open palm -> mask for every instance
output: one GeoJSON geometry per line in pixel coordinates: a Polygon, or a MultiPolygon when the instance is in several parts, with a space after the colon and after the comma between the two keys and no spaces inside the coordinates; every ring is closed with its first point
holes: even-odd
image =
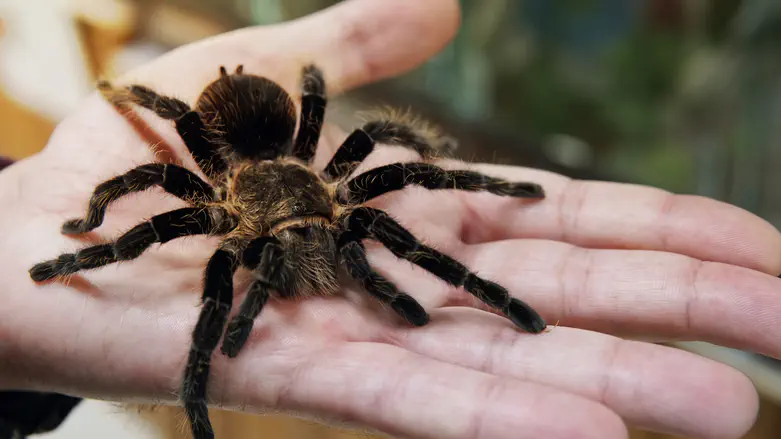
{"type": "MultiPolygon", "coordinates": [[[[695,196],[676,196],[649,187],[577,181],[533,169],[447,162],[442,166],[473,169],[509,179],[542,183],[548,198],[532,202],[483,194],[406,189],[376,202],[427,243],[464,262],[482,276],[501,283],[560,327],[539,335],[522,334],[506,319],[484,311],[477,301],[375,245],[369,249],[372,264],[431,311],[431,323],[421,328],[408,327],[357,289],[347,288],[343,297],[270,303],[263,311],[244,350],[234,359],[214,354],[209,394],[215,405],[249,411],[273,409],[359,424],[400,436],[422,438],[621,438],[627,435],[625,424],[709,438],[738,438],[753,424],[758,399],[750,381],[733,369],[676,349],[616,337],[639,336],[655,340],[701,339],[781,357],[781,301],[776,290],[781,289],[781,236],[769,223],[735,207],[695,196]]],[[[198,172],[170,123],[139,111],[144,123],[131,123],[96,95],[58,127],[44,151],[0,173],[0,202],[6,209],[0,217],[0,263],[4,279],[0,315],[0,387],[23,387],[113,400],[175,402],[197,315],[203,269],[217,242],[198,236],[153,247],[136,260],[80,273],[67,284],[34,285],[26,272],[33,264],[100,240],[109,240],[148,217],[183,205],[157,189],[124,198],[111,206],[103,226],[82,238],[65,237],[58,232],[64,220],[82,215],[94,185],[142,163],[173,159],[198,172]]],[[[455,31],[458,14],[456,1],[406,1],[354,0],[295,22],[234,32],[178,49],[122,78],[121,83],[138,82],[191,102],[204,85],[216,77],[220,65],[244,65],[246,71],[271,77],[295,91],[300,65],[311,61],[323,66],[330,90],[344,90],[409,70],[441,48],[455,31]]],[[[316,160],[323,166],[345,135],[339,129],[326,126],[316,160]]],[[[416,158],[397,148],[380,148],[360,168],[416,158]]],[[[247,283],[237,280],[237,296],[247,283]]]]}

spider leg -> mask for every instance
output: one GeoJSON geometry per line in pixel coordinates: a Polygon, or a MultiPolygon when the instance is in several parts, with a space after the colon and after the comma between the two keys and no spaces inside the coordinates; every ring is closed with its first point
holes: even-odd
{"type": "Polygon", "coordinates": [[[193,110],[185,114],[176,121],[176,129],[189,151],[201,170],[210,178],[214,178],[226,170],[228,165],[224,158],[220,154],[218,149],[212,146],[207,139],[207,131],[203,122],[199,114],[193,110]]]}
{"type": "Polygon", "coordinates": [[[308,163],[314,157],[315,151],[322,129],[327,101],[325,82],[322,71],[316,65],[307,65],[302,70],[302,93],[300,122],[292,153],[296,157],[308,163]]]}
{"type": "Polygon", "coordinates": [[[374,149],[376,143],[383,143],[391,145],[402,146],[416,151],[425,159],[433,158],[440,152],[449,152],[455,149],[455,140],[448,137],[438,137],[438,144],[432,145],[432,141],[419,130],[409,125],[388,119],[369,121],[363,127],[352,132],[337,150],[325,169],[325,175],[333,180],[345,177],[351,174],[355,169],[374,149]]]}
{"type": "Polygon", "coordinates": [[[375,143],[374,139],[365,131],[361,129],[355,129],[345,140],[340,146],[325,168],[324,173],[326,177],[332,180],[351,174],[358,165],[373,151],[375,143]]]}
{"type": "Polygon", "coordinates": [[[451,189],[470,191],[484,191],[498,195],[515,197],[540,199],[545,197],[544,190],[539,184],[528,182],[513,182],[472,171],[464,170],[446,170],[434,165],[426,163],[396,163],[369,170],[344,183],[338,197],[340,203],[360,204],[384,194],[393,191],[400,190],[409,185],[418,185],[430,190],[451,189]]]}
{"type": "Polygon", "coordinates": [[[194,439],[214,439],[213,429],[208,416],[207,391],[210,370],[211,356],[223,333],[232,306],[233,296],[233,276],[238,266],[238,259],[236,253],[227,247],[221,247],[212,255],[205,270],[202,305],[198,320],[192,333],[192,342],[182,384],[181,398],[190,424],[194,439]]]}
{"type": "Polygon", "coordinates": [[[132,102],[154,112],[160,117],[165,119],[174,120],[179,118],[183,115],[191,110],[188,104],[176,98],[162,95],[145,86],[135,84],[120,88],[115,88],[110,82],[102,80],[98,82],[97,86],[99,90],[108,101],[117,104],[124,104],[132,102]]]}
{"type": "Polygon", "coordinates": [[[225,225],[216,223],[215,218],[228,218],[228,213],[220,208],[212,208],[211,211],[203,208],[183,208],[154,216],[149,220],[134,227],[119,237],[115,242],[86,247],[74,253],[61,254],[58,258],[36,264],[29,271],[31,278],[38,282],[61,276],[66,276],[83,270],[96,268],[120,261],[135,259],[154,243],[164,243],[180,237],[212,233],[224,233],[225,225]]]}
{"type": "Polygon", "coordinates": [[[538,333],[546,329],[546,324],[536,311],[521,300],[511,297],[506,289],[500,285],[477,276],[461,263],[446,255],[423,244],[407,230],[383,211],[366,207],[359,207],[348,214],[343,223],[347,231],[356,239],[371,238],[380,242],[399,258],[405,259],[419,266],[455,287],[461,287],[485,303],[506,315],[512,322],[527,332],[538,333]]]}
{"type": "Polygon", "coordinates": [[[349,233],[344,235],[342,241],[338,245],[341,257],[349,275],[354,279],[360,282],[365,290],[374,297],[384,303],[390,305],[393,310],[412,325],[419,326],[425,325],[429,320],[429,315],[417,301],[407,294],[399,291],[395,285],[372,269],[367,258],[365,248],[359,239],[355,239],[349,233]]]}
{"type": "Polygon", "coordinates": [[[62,234],[77,234],[89,232],[102,224],[108,205],[118,199],[131,193],[143,191],[153,186],[159,186],[168,193],[187,201],[211,200],[215,197],[213,188],[195,174],[177,165],[169,164],[154,163],[142,165],[131,170],[124,174],[105,181],[96,187],[90,200],[86,217],[67,221],[62,225],[62,234]]]}
{"type": "Polygon", "coordinates": [[[202,120],[197,112],[191,110],[190,106],[181,100],[172,97],[161,95],[149,88],[141,85],[131,85],[124,88],[124,92],[129,92],[130,97],[125,93],[121,93],[116,90],[106,81],[102,81],[97,85],[109,101],[120,104],[129,101],[134,103],[153,112],[162,118],[175,121],[177,131],[199,167],[211,178],[227,168],[227,164],[215,148],[211,146],[206,138],[206,129],[202,120]]]}
{"type": "Polygon", "coordinates": [[[255,319],[259,314],[269,298],[270,290],[281,283],[277,281],[283,268],[284,256],[281,245],[277,239],[273,237],[266,236],[253,240],[242,253],[242,265],[253,270],[256,280],[251,284],[246,297],[240,306],[239,312],[229,323],[221,348],[221,352],[230,357],[235,357],[245,344],[251,332],[255,319]]]}

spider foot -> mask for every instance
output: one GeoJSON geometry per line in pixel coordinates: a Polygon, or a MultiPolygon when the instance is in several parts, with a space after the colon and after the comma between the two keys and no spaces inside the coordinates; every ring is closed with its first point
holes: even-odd
{"type": "Polygon", "coordinates": [[[539,315],[539,314],[528,305],[513,297],[504,311],[511,321],[526,332],[533,333],[540,333],[545,330],[547,326],[544,320],[539,315]]]}
{"type": "Polygon", "coordinates": [[[391,307],[409,323],[415,326],[423,326],[429,322],[429,315],[421,305],[414,299],[410,296],[404,293],[399,293],[390,303],[391,307]]]}
{"type": "Polygon", "coordinates": [[[62,276],[74,273],[78,271],[78,267],[75,254],[63,254],[57,258],[36,264],[29,270],[30,277],[36,282],[41,282],[52,279],[59,276],[62,276]]]}
{"type": "Polygon", "coordinates": [[[62,234],[69,235],[74,235],[86,233],[92,230],[84,219],[72,219],[67,221],[62,225],[61,230],[62,234]]]}

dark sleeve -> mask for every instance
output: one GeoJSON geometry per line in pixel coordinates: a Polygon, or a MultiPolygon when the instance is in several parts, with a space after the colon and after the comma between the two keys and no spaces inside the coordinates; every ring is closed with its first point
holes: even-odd
{"type": "MultiPolygon", "coordinates": [[[[75,397],[53,393],[18,391],[0,391],[0,439],[21,439],[30,435],[48,432],[55,430],[82,399],[75,397]]],[[[0,171],[12,164],[13,160],[0,156],[0,171]]]]}
{"type": "Polygon", "coordinates": [[[0,171],[1,171],[6,167],[13,163],[13,160],[10,159],[5,157],[0,156],[0,171]]]}
{"type": "Polygon", "coordinates": [[[53,431],[63,422],[72,410],[82,399],[75,397],[53,393],[22,391],[5,391],[0,393],[0,439],[11,439],[24,438],[30,435],[39,434],[53,431]]]}

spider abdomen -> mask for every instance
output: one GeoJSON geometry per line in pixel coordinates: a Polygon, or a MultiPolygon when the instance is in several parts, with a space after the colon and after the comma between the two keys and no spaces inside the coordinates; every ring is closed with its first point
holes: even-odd
{"type": "Polygon", "coordinates": [[[199,97],[196,108],[204,117],[211,143],[222,147],[221,149],[237,160],[246,159],[268,160],[290,154],[296,123],[296,113],[295,106],[289,94],[276,83],[263,77],[238,73],[221,77],[210,84],[199,97]]]}

